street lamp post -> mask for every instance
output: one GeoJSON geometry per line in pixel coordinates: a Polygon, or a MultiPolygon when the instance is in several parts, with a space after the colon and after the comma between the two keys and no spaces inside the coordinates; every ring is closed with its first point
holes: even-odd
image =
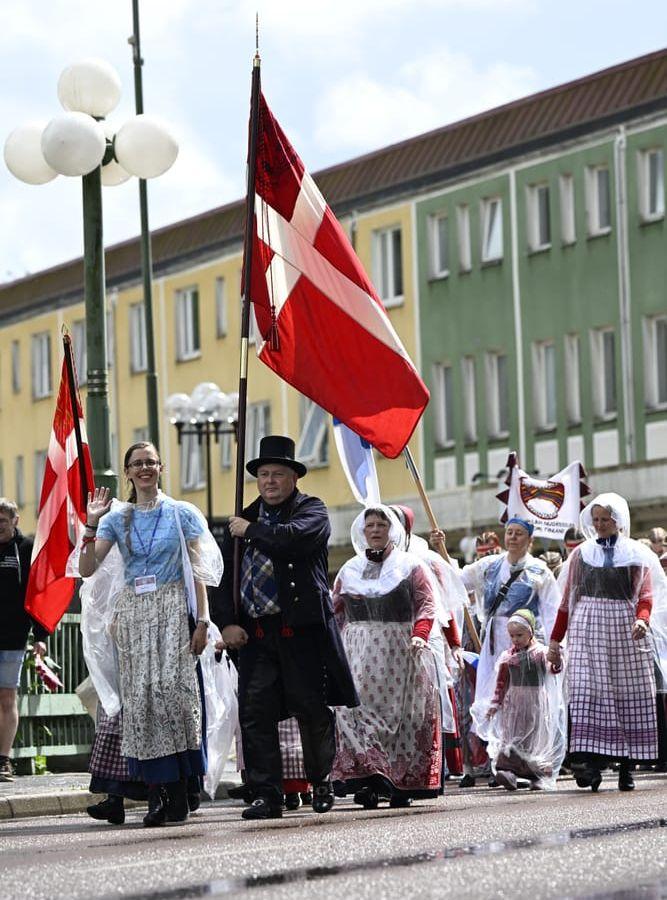
{"type": "Polygon", "coordinates": [[[102,208],[102,185],[118,185],[134,175],[140,178],[156,177],[168,170],[176,159],[179,147],[167,127],[150,117],[138,115],[127,121],[116,131],[103,121],[118,104],[121,91],[120,79],[114,68],[104,60],[88,59],[70,65],[62,72],[58,82],[58,97],[66,112],[58,115],[47,124],[33,122],[16,128],[7,138],[4,149],[5,164],[15,177],[29,184],[45,184],[59,175],[83,178],[84,288],[88,379],[87,422],[96,485],[109,487],[115,495],[118,479],[112,469],[109,419],[107,343],[102,208]]]}
{"type": "Polygon", "coordinates": [[[212,470],[211,459],[211,437],[218,444],[222,435],[233,434],[237,438],[238,416],[238,393],[224,394],[216,384],[209,382],[198,384],[190,395],[183,393],[170,394],[165,403],[165,410],[172,424],[176,427],[179,446],[184,436],[197,436],[198,446],[205,445],[206,484],[206,506],[209,525],[213,523],[212,470]]]}

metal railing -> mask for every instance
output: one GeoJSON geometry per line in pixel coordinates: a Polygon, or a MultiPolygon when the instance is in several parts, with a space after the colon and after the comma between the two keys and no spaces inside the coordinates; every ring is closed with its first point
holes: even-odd
{"type": "Polygon", "coordinates": [[[87,672],[83,656],[80,631],[80,614],[65,614],[58,628],[47,640],[47,655],[60,666],[57,673],[64,686],[48,693],[32,668],[24,666],[19,689],[19,726],[12,753],[15,760],[33,760],[37,756],[70,756],[88,753],[93,739],[95,728],[93,721],[75,693],[76,687],[85,679],[87,672]]]}

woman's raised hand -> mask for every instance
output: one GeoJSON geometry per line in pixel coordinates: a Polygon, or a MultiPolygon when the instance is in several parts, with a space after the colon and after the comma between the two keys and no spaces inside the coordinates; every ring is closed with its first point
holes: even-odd
{"type": "Polygon", "coordinates": [[[109,510],[112,500],[111,493],[107,487],[96,488],[92,495],[89,491],[87,501],[87,524],[93,528],[97,525],[101,517],[109,510]]]}

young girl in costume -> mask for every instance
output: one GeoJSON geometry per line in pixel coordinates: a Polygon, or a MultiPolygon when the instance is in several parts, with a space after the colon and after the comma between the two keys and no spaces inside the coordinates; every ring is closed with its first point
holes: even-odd
{"type": "Polygon", "coordinates": [[[519,609],[509,618],[507,627],[511,643],[510,649],[503,652],[497,664],[495,693],[488,711],[484,737],[488,742],[488,751],[498,782],[508,790],[517,790],[517,777],[529,779],[532,790],[554,789],[566,747],[566,721],[560,679],[547,660],[547,647],[535,639],[535,617],[529,609],[519,609]]]}

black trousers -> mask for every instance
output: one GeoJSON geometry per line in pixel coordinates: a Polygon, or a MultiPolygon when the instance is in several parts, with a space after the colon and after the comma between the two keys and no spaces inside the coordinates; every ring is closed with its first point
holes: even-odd
{"type": "Polygon", "coordinates": [[[335,754],[335,717],[326,704],[326,671],[321,657],[317,629],[297,629],[289,636],[281,634],[282,616],[276,615],[258,619],[258,629],[264,636],[249,635],[250,640],[240,653],[239,710],[246,781],[255,794],[278,802],[282,801],[282,764],[278,733],[278,721],[292,715],[298,720],[304,755],[305,772],[310,782],[317,783],[329,777],[335,754]]]}

